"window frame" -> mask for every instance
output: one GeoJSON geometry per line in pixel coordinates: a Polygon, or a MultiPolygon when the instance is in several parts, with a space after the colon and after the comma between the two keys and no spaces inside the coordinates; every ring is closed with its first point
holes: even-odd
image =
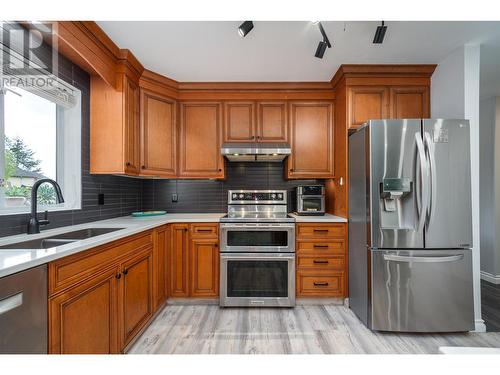
{"type": "MultiPolygon", "coordinates": [[[[82,208],[82,171],[81,152],[71,152],[71,150],[81,150],[82,134],[82,125],[81,104],[82,96],[80,90],[74,88],[73,92],[76,99],[76,105],[70,108],[65,108],[56,103],[56,181],[60,184],[65,202],[60,204],[48,205],[37,204],[37,212],[50,211],[59,211],[78,210],[82,208]]],[[[31,205],[19,207],[6,207],[4,204],[4,172],[2,172],[0,191],[0,216],[13,215],[19,215],[30,213],[31,209],[31,205]]],[[[0,144],[0,168],[4,168],[5,164],[4,156],[5,154],[5,119],[4,112],[5,108],[4,95],[0,93],[0,144]]],[[[33,95],[38,93],[30,91],[33,95]]]]}

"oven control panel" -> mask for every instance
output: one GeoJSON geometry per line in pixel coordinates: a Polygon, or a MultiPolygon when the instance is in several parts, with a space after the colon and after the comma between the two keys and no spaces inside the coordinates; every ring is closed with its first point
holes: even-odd
{"type": "Polygon", "coordinates": [[[248,191],[240,190],[238,191],[230,190],[228,199],[230,203],[252,203],[256,202],[265,203],[263,202],[281,204],[287,203],[286,202],[287,193],[286,190],[267,191],[248,191]]]}

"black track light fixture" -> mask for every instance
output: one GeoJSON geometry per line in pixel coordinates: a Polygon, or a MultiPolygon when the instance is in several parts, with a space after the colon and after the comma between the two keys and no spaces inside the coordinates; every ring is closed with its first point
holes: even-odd
{"type": "Polygon", "coordinates": [[[382,44],[384,40],[385,35],[387,28],[387,27],[384,23],[384,21],[382,21],[381,25],[377,27],[374,37],[373,42],[373,44],[382,44]]]}
{"type": "Polygon", "coordinates": [[[238,32],[241,37],[245,37],[254,27],[253,22],[251,21],[244,21],[238,28],[238,32]]]}
{"type": "Polygon", "coordinates": [[[331,48],[331,44],[321,23],[322,22],[317,22],[317,24],[324,40],[320,41],[316,50],[315,57],[322,59],[327,48],[331,48]]]}

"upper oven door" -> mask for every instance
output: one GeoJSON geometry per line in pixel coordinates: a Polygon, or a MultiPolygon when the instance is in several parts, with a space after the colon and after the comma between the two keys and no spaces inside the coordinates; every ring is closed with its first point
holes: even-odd
{"type": "Polygon", "coordinates": [[[295,224],[291,223],[220,223],[220,230],[221,252],[295,252],[295,224]]]}

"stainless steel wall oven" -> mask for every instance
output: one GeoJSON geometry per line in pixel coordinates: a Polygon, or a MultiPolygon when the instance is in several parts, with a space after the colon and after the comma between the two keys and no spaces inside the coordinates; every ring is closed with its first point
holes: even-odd
{"type": "Polygon", "coordinates": [[[220,306],[276,306],[289,307],[295,305],[295,228],[294,219],[286,214],[286,191],[245,191],[229,191],[229,202],[228,215],[221,219],[220,232],[221,255],[220,300],[220,306]]]}

